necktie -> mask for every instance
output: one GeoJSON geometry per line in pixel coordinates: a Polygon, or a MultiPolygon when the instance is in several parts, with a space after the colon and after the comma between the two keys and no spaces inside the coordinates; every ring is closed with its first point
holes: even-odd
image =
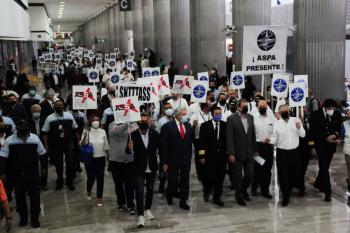
{"type": "Polygon", "coordinates": [[[185,135],[184,128],[182,123],[180,123],[180,136],[183,141],[185,137],[185,135]]]}
{"type": "Polygon", "coordinates": [[[218,126],[218,122],[216,122],[215,125],[215,134],[217,141],[219,138],[218,133],[219,129],[218,126]]]}

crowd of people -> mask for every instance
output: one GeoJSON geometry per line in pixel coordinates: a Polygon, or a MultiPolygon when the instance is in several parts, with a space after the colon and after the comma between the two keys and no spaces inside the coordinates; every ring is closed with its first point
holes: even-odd
{"type": "MultiPolygon", "coordinates": [[[[228,77],[219,75],[215,68],[210,69],[209,86],[206,103],[191,103],[188,96],[174,93],[161,98],[160,102],[141,106],[141,120],[137,122],[115,124],[111,103],[116,91],[110,83],[110,71],[104,61],[99,67],[94,60],[75,58],[69,62],[64,49],[63,56],[53,69],[44,74],[45,91],[42,96],[30,83],[25,74],[17,72],[14,60],[10,60],[5,85],[1,85],[0,120],[0,200],[3,205],[7,227],[11,227],[12,217],[8,204],[15,193],[16,209],[20,218],[19,226],[27,226],[29,216],[34,228],[40,227],[40,192],[48,191],[48,171],[50,164],[54,165],[56,173],[55,191],[63,190],[65,185],[69,191],[75,191],[75,179],[82,170],[81,165],[83,160],[86,173],[86,199],[91,202],[94,183],[96,182],[96,206],[103,207],[104,175],[106,169],[112,174],[118,209],[131,215],[137,215],[137,227],[143,227],[146,220],[152,220],[156,217],[151,213],[155,182],[159,179],[158,191],[164,194],[168,205],[173,205],[175,197],[179,199],[179,208],[190,211],[189,203],[191,162],[193,153],[197,177],[203,187],[203,200],[208,203],[212,196],[212,203],[222,208],[225,204],[222,198],[224,178],[228,175],[238,205],[246,206],[253,196],[260,195],[268,200],[273,198],[270,192],[271,172],[273,166],[275,147],[277,170],[282,197],[281,206],[288,206],[293,188],[298,189],[300,197],[305,195],[305,175],[310,159],[318,158],[319,172],[314,185],[324,196],[324,201],[330,202],[332,193],[329,170],[332,158],[342,140],[349,176],[350,172],[350,112],[343,108],[333,99],[317,100],[310,89],[307,105],[300,116],[286,104],[279,104],[275,110],[276,100],[267,92],[264,97],[256,89],[250,77],[246,77],[246,87],[240,94],[230,86],[228,77]],[[61,88],[87,84],[87,69],[92,67],[100,70],[98,109],[85,111],[73,110],[71,93],[67,98],[62,98],[61,88]],[[92,160],[88,161],[81,158],[83,148],[92,148],[92,160]],[[101,96],[101,88],[106,88],[107,93],[101,96]],[[28,211],[27,196],[31,205],[28,211]]],[[[154,53],[147,50],[140,60],[134,62],[134,70],[126,69],[125,56],[117,57],[118,66],[125,83],[141,77],[141,67],[158,66],[154,59],[154,53]]],[[[161,73],[168,73],[171,87],[175,76],[180,73],[173,61],[168,66],[162,65],[161,73]]],[[[183,73],[192,74],[188,65],[183,73]]],[[[346,180],[350,193],[350,182],[346,180]]]]}

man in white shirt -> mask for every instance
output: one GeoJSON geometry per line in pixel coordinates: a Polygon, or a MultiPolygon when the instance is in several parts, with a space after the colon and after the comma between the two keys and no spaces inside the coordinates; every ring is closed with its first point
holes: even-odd
{"type": "Polygon", "coordinates": [[[257,108],[257,112],[253,115],[256,135],[257,147],[259,156],[265,160],[264,164],[262,165],[256,162],[255,163],[255,169],[253,181],[252,186],[252,195],[257,197],[257,190],[260,185],[261,195],[268,199],[273,199],[269,192],[269,188],[271,179],[271,171],[273,163],[273,145],[269,144],[269,140],[268,140],[271,136],[273,131],[273,127],[275,120],[274,115],[267,112],[268,106],[267,101],[263,100],[259,100],[257,108]]]}
{"type": "Polygon", "coordinates": [[[293,187],[292,181],[294,180],[298,182],[300,178],[300,163],[298,153],[299,137],[304,138],[305,136],[305,131],[301,122],[299,119],[290,116],[290,112],[289,107],[285,105],[281,105],[279,108],[279,112],[282,117],[274,125],[273,133],[269,141],[271,144],[275,144],[277,148],[277,165],[278,173],[282,195],[283,195],[282,206],[287,206],[289,203],[290,194],[293,187]]]}
{"type": "Polygon", "coordinates": [[[186,100],[187,99],[182,98],[181,95],[181,94],[176,93],[172,93],[172,99],[171,99],[167,102],[170,103],[172,106],[172,108],[174,111],[179,108],[180,109],[185,109],[187,113],[188,116],[188,104],[186,100]]]}

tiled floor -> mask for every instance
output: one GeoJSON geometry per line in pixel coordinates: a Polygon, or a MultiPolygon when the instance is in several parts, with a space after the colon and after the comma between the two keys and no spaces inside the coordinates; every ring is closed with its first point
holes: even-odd
{"type": "MultiPolygon", "coordinates": [[[[170,232],[206,233],[245,232],[250,233],[255,232],[259,233],[268,232],[323,232],[327,233],[336,232],[350,233],[350,209],[346,204],[344,179],[346,171],[342,154],[337,154],[332,166],[332,171],[334,194],[333,202],[329,204],[322,201],[322,196],[308,183],[307,188],[307,194],[304,198],[292,197],[290,205],[286,208],[281,208],[275,200],[268,201],[260,197],[254,198],[245,209],[235,204],[233,192],[228,187],[228,179],[226,179],[223,199],[225,203],[225,208],[218,208],[209,203],[204,203],[202,199],[201,187],[195,176],[195,172],[193,168],[191,179],[191,195],[190,199],[191,211],[187,212],[180,210],[176,205],[169,207],[163,197],[159,194],[155,194],[153,209],[156,219],[151,222],[146,222],[146,227],[142,229],[136,229],[136,217],[121,213],[117,209],[113,183],[110,174],[106,173],[104,206],[100,208],[96,207],[94,199],[90,202],[85,199],[85,176],[83,172],[77,179],[77,191],[73,192],[63,191],[59,192],[53,191],[55,177],[53,168],[51,168],[50,191],[42,193],[42,207],[41,228],[35,231],[29,227],[22,229],[17,228],[18,219],[15,215],[13,232],[48,232],[52,233],[79,232],[118,232],[157,232],[161,233],[170,232]]],[[[317,168],[313,160],[308,170],[307,183],[313,181],[317,168]]]]}

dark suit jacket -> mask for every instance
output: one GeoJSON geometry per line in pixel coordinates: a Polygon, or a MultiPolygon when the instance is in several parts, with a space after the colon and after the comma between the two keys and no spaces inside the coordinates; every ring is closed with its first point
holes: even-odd
{"type": "Polygon", "coordinates": [[[185,131],[185,136],[184,140],[181,139],[179,130],[177,126],[176,120],[166,123],[162,128],[161,134],[162,152],[163,158],[162,164],[168,164],[168,165],[176,168],[187,167],[191,166],[192,148],[192,144],[193,132],[191,127],[189,123],[184,123],[185,131]]]}
{"type": "Polygon", "coordinates": [[[254,155],[257,151],[255,130],[253,118],[254,117],[247,113],[248,127],[247,134],[245,131],[242,121],[241,121],[239,113],[233,113],[227,120],[227,155],[235,155],[236,160],[242,161],[248,159],[252,159],[254,155]]]}
{"type": "Polygon", "coordinates": [[[54,110],[53,108],[49,102],[49,101],[45,99],[44,101],[40,103],[41,108],[40,119],[40,127],[42,127],[47,117],[48,116],[52,114],[53,112],[54,114],[54,110]]]}
{"type": "Polygon", "coordinates": [[[9,117],[17,124],[18,121],[23,119],[28,120],[28,116],[27,112],[25,108],[22,104],[18,103],[17,103],[15,107],[13,109],[12,106],[7,105],[4,109],[4,115],[8,116],[9,117]]]}
{"type": "Polygon", "coordinates": [[[226,130],[227,130],[226,126],[226,122],[220,121],[219,132],[219,142],[217,143],[215,132],[215,129],[213,124],[213,120],[211,120],[201,124],[199,137],[200,145],[199,154],[200,158],[205,158],[207,162],[211,163],[212,162],[225,162],[227,161],[227,157],[226,153],[227,149],[226,130]]]}
{"type": "Polygon", "coordinates": [[[147,159],[148,161],[150,170],[154,173],[157,171],[158,167],[157,157],[157,153],[159,146],[159,136],[157,132],[155,130],[149,129],[149,141],[147,149],[145,147],[139,130],[137,130],[131,133],[131,138],[133,142],[134,148],[133,146],[134,158],[135,168],[136,172],[143,174],[145,171],[147,167],[147,159]]]}

